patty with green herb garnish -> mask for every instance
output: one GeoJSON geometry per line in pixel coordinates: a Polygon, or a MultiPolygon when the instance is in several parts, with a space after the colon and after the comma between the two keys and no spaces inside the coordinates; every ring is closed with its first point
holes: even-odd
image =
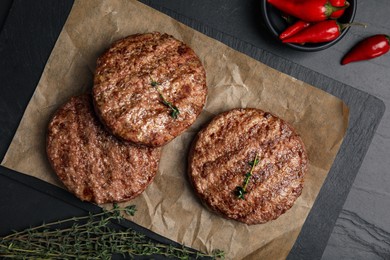
{"type": "Polygon", "coordinates": [[[206,100],[207,91],[205,70],[196,54],[189,46],[169,35],[155,32],[154,33],[138,34],[129,36],[114,43],[98,60],[94,78],[93,97],[95,108],[102,122],[108,130],[118,137],[131,142],[152,147],[162,146],[186,130],[196,119],[202,110],[206,100]]]}
{"type": "Polygon", "coordinates": [[[308,161],[303,142],[290,125],[281,119],[269,113],[264,112],[258,109],[249,108],[245,109],[234,109],[216,116],[204,129],[200,131],[194,141],[189,157],[189,176],[195,190],[203,202],[212,210],[228,218],[249,224],[258,224],[267,222],[275,219],[292,207],[295,201],[301,194],[308,161]]]}
{"type": "Polygon", "coordinates": [[[59,178],[67,188],[79,198],[84,201],[94,202],[99,204],[113,202],[127,201],[142,193],[152,181],[157,173],[160,156],[160,148],[138,147],[122,141],[107,132],[101,124],[94,113],[90,95],[85,95],[73,97],[56,111],[49,124],[48,128],[46,148],[49,161],[59,178]]]}

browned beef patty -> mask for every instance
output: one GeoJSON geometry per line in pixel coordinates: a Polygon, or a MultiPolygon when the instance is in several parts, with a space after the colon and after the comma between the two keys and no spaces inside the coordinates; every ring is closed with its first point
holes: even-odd
{"type": "Polygon", "coordinates": [[[187,129],[196,119],[202,110],[206,100],[207,91],[205,71],[199,59],[192,49],[182,42],[169,35],[156,33],[152,33],[132,35],[116,42],[98,59],[94,80],[93,97],[95,108],[103,124],[115,135],[125,140],[138,144],[150,146],[160,146],[165,144],[187,129]],[[175,112],[174,108],[178,109],[179,113],[175,112]]]}
{"type": "Polygon", "coordinates": [[[94,113],[90,95],[82,95],[71,99],[56,111],[48,126],[47,143],[47,155],[52,166],[59,178],[69,190],[82,200],[99,203],[116,202],[129,200],[140,194],[151,182],[156,174],[160,157],[160,148],[137,147],[121,141],[105,131],[94,113]]]}
{"type": "Polygon", "coordinates": [[[292,206],[302,191],[305,173],[307,169],[307,157],[302,140],[287,123],[275,116],[257,109],[236,109],[220,114],[209,123],[195,138],[189,158],[189,176],[196,192],[209,208],[228,218],[233,219],[249,224],[256,224],[263,223],[277,218],[292,206]],[[257,156],[258,162],[253,166],[253,161],[257,156]],[[239,199],[239,190],[244,195],[239,199]]]}

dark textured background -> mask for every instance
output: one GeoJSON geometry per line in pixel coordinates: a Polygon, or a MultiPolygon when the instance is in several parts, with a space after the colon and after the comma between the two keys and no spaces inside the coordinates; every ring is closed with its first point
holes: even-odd
{"type": "MultiPolygon", "coordinates": [[[[316,53],[303,53],[286,48],[274,40],[261,24],[258,1],[222,0],[162,0],[158,1],[143,1],[158,8],[162,6],[165,12],[207,34],[269,65],[328,91],[342,98],[351,107],[351,122],[350,129],[343,147],[345,153],[339,155],[320,197],[304,228],[292,254],[292,258],[320,258],[323,247],[327,245],[322,259],[390,259],[390,201],[390,178],[388,174],[390,139],[390,119],[387,111],[376,133],[371,146],[355,181],[353,181],[383,110],[383,104],[378,100],[343,84],[347,84],[381,98],[388,105],[390,101],[389,58],[385,56],[374,60],[341,67],[339,61],[344,53],[362,37],[376,33],[390,33],[390,22],[386,19],[390,6],[384,0],[373,3],[359,1],[356,21],[368,23],[368,29],[352,28],[343,40],[328,50],[316,53]],[[339,212],[352,181],[353,187],[339,216],[339,212]],[[327,237],[336,218],[337,222],[328,242],[327,237]],[[326,207],[333,210],[322,210],[326,207]],[[317,241],[312,239],[317,236],[317,241]]],[[[35,86],[57,35],[52,31],[46,32],[47,27],[60,25],[66,17],[57,14],[65,11],[68,5],[61,1],[38,1],[31,4],[27,1],[15,0],[15,5],[20,7],[34,5],[30,8],[18,9],[18,15],[7,21],[11,25],[3,30],[0,39],[0,68],[5,68],[0,75],[1,124],[0,141],[0,153],[2,157],[18,122],[33,90],[28,85],[35,86]],[[23,41],[23,29],[35,35],[33,42],[23,41]],[[41,8],[36,4],[48,5],[50,3],[50,8],[41,8]],[[15,53],[21,54],[20,48],[24,49],[21,60],[15,53]],[[15,74],[23,70],[23,75],[17,76],[15,81],[15,74]],[[31,24],[30,19],[41,22],[31,24]]],[[[87,204],[75,202],[66,192],[53,190],[49,186],[38,183],[32,179],[17,175],[2,168],[0,178],[0,212],[5,213],[1,219],[1,228],[19,228],[31,224],[38,224],[43,217],[47,220],[83,213],[82,208],[89,207],[87,204]],[[40,185],[45,193],[40,193],[7,177],[7,175],[34,186],[40,185]],[[39,209],[31,212],[32,208],[39,209]]],[[[0,17],[6,17],[10,0],[3,0],[0,5],[0,17]]],[[[0,228],[0,233],[5,229],[0,228]]]]}

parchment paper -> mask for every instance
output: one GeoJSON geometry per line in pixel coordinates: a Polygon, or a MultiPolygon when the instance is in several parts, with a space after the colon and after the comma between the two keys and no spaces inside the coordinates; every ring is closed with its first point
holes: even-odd
{"type": "Polygon", "coordinates": [[[329,94],[277,71],[138,2],[127,0],[114,0],[108,1],[84,0],[76,2],[44,70],[43,74],[4,159],[2,165],[23,173],[31,175],[56,185],[63,187],[50,167],[45,155],[45,132],[50,117],[57,108],[71,96],[90,90],[97,57],[115,40],[131,34],[158,31],[170,34],[190,45],[200,57],[206,69],[209,93],[206,106],[199,119],[184,133],[164,147],[158,174],[155,180],[142,195],[127,203],[137,205],[138,211],[133,221],[166,237],[197,249],[209,252],[216,247],[225,251],[228,259],[238,259],[246,257],[253,259],[278,259],[285,258],[293,245],[333,162],[347,128],[348,120],[348,109],[342,101],[329,94]],[[216,114],[237,107],[256,107],[272,113],[291,123],[302,137],[308,152],[310,163],[302,195],[291,209],[276,220],[265,224],[250,226],[234,221],[224,219],[203,207],[190,186],[186,173],[187,154],[190,143],[198,130],[216,114]]]}

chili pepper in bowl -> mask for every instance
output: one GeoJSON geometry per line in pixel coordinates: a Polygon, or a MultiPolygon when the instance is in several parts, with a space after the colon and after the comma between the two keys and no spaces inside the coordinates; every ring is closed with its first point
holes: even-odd
{"type": "Polygon", "coordinates": [[[329,18],[334,12],[345,9],[349,6],[349,2],[345,1],[345,5],[341,7],[336,7],[331,4],[328,0],[267,0],[267,2],[283,12],[291,15],[299,19],[310,22],[316,22],[323,21],[329,18]]]}
{"type": "Polygon", "coordinates": [[[333,40],[340,36],[342,30],[351,25],[347,24],[340,24],[334,20],[328,20],[316,23],[302,30],[296,34],[282,41],[284,43],[297,43],[301,44],[306,43],[317,43],[328,42],[333,40]]]}
{"type": "Polygon", "coordinates": [[[390,37],[387,35],[379,34],[367,38],[361,41],[352,48],[344,57],[341,62],[342,65],[349,64],[347,63],[353,62],[371,59],[378,57],[387,53],[390,49],[390,37]]]}
{"type": "Polygon", "coordinates": [[[295,34],[302,30],[310,25],[310,24],[311,23],[307,22],[301,20],[299,20],[290,26],[279,35],[279,37],[282,41],[283,40],[290,37],[295,34]]]}
{"type": "MultiPolygon", "coordinates": [[[[329,0],[329,3],[333,6],[337,7],[341,7],[345,5],[347,1],[345,0],[329,0]]],[[[335,19],[340,18],[344,13],[345,9],[341,9],[334,12],[330,15],[330,18],[335,19]]]]}

